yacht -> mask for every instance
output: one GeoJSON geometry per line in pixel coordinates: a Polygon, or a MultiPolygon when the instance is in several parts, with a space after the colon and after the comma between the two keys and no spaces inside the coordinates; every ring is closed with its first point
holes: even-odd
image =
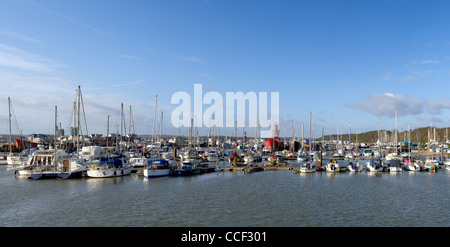
{"type": "Polygon", "coordinates": [[[420,171],[420,166],[413,160],[408,158],[403,161],[403,166],[406,171],[420,171]]]}
{"type": "Polygon", "coordinates": [[[354,162],[350,161],[349,161],[347,165],[347,170],[349,170],[351,172],[361,172],[362,170],[362,166],[360,166],[359,161],[355,164],[354,162]]]}
{"type": "Polygon", "coordinates": [[[383,167],[380,160],[370,160],[365,163],[366,171],[371,172],[379,172],[383,171],[383,167]]]}
{"type": "Polygon", "coordinates": [[[340,167],[338,163],[337,164],[336,160],[332,160],[327,164],[326,168],[326,172],[340,172],[340,167]]]}
{"type": "Polygon", "coordinates": [[[100,178],[115,177],[128,175],[131,173],[133,166],[127,162],[125,155],[118,154],[120,155],[115,155],[106,159],[102,159],[101,161],[96,164],[93,164],[87,172],[87,176],[94,178],[100,178]]]}
{"type": "Polygon", "coordinates": [[[401,172],[402,170],[402,168],[400,160],[396,159],[391,159],[393,160],[387,160],[386,163],[387,163],[385,167],[384,168],[385,171],[390,172],[401,172]]]}
{"type": "Polygon", "coordinates": [[[175,168],[173,169],[171,169],[170,175],[173,176],[185,176],[199,174],[200,172],[200,171],[193,162],[189,161],[184,161],[180,163],[177,163],[175,168]]]}
{"type": "Polygon", "coordinates": [[[316,172],[316,166],[311,163],[307,162],[309,163],[304,163],[300,165],[299,172],[302,173],[312,173],[316,172]]]}
{"type": "Polygon", "coordinates": [[[146,178],[157,177],[168,176],[170,173],[170,166],[168,161],[164,159],[159,159],[157,160],[153,160],[148,162],[148,165],[144,168],[143,173],[146,178]]]}
{"type": "Polygon", "coordinates": [[[27,162],[27,166],[32,168],[18,171],[20,175],[28,175],[28,179],[38,179],[61,178],[79,178],[85,176],[88,169],[88,166],[84,159],[71,157],[65,150],[55,150],[50,149],[46,150],[38,150],[33,153],[30,157],[27,162]]]}

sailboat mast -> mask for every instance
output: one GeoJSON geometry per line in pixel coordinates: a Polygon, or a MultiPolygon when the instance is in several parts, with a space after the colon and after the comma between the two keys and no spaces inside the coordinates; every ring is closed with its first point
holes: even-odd
{"type": "Polygon", "coordinates": [[[110,115],[108,115],[107,118],[107,126],[106,141],[107,148],[106,152],[108,156],[109,146],[109,139],[108,141],[109,137],[109,119],[110,115]]]}
{"type": "Polygon", "coordinates": [[[152,138],[152,146],[154,145],[155,129],[156,122],[157,106],[157,96],[156,94],[155,101],[155,105],[154,116],[153,123],[152,138]]]}
{"type": "Polygon", "coordinates": [[[310,139],[309,148],[310,154],[311,156],[312,144],[312,112],[310,112],[310,129],[309,127],[310,131],[310,139]]]}
{"type": "Polygon", "coordinates": [[[80,100],[81,92],[80,85],[78,85],[78,100],[77,105],[78,103],[77,110],[77,141],[77,149],[76,147],[77,154],[77,158],[79,158],[79,139],[80,123],[80,118],[79,120],[80,114],[80,100]]]}
{"type": "MultiPolygon", "coordinates": [[[[57,128],[57,106],[55,106],[55,128],[54,132],[55,130],[54,135],[54,155],[53,162],[57,161],[56,160],[56,144],[57,128]]],[[[55,162],[54,164],[56,164],[55,162]]]]}
{"type": "Polygon", "coordinates": [[[11,155],[12,152],[12,138],[11,121],[11,106],[10,97],[8,97],[8,101],[9,117],[9,151],[11,155]]]}

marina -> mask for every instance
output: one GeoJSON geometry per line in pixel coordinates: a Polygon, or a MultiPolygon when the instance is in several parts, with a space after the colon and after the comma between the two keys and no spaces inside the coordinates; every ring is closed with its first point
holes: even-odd
{"type": "Polygon", "coordinates": [[[5,170],[6,166],[0,166],[0,191],[2,195],[0,217],[0,226],[124,226],[229,227],[233,226],[250,227],[258,226],[290,227],[331,226],[339,227],[358,226],[449,227],[450,213],[448,209],[450,172],[357,172],[333,173],[322,172],[308,173],[295,173],[291,170],[280,169],[276,170],[272,169],[247,174],[242,171],[211,172],[192,176],[148,178],[135,172],[127,176],[99,179],[90,178],[70,179],[54,179],[37,181],[15,176],[5,170]]]}
{"type": "MultiPolygon", "coordinates": [[[[396,130],[389,141],[382,141],[379,130],[376,142],[357,142],[345,141],[342,136],[301,137],[280,137],[277,122],[271,138],[247,137],[247,132],[238,133],[236,128],[233,136],[216,135],[219,129],[211,130],[212,135],[200,136],[194,123],[189,130],[189,136],[165,136],[155,123],[152,136],[139,136],[133,133],[124,134],[125,124],[115,133],[110,132],[109,116],[106,117],[106,135],[83,135],[80,130],[64,136],[56,124],[53,134],[39,139],[8,134],[4,139],[0,183],[2,193],[7,199],[1,202],[4,209],[0,216],[2,226],[449,226],[450,213],[448,209],[450,165],[448,141],[437,141],[432,128],[428,128],[428,142],[398,141],[396,130]],[[95,206],[95,213],[76,218],[66,212],[85,212],[95,206]],[[399,211],[393,216],[383,212],[393,209],[399,211]]],[[[78,86],[74,112],[73,131],[81,129],[83,103],[81,90],[78,86]]],[[[120,106],[121,123],[125,122],[123,102],[120,106]]],[[[54,110],[54,123],[58,121],[57,106],[54,110]]],[[[130,106],[129,129],[133,125],[130,106]]],[[[154,111],[156,116],[157,97],[154,111]]],[[[312,126],[310,113],[310,132],[312,126]]]]}

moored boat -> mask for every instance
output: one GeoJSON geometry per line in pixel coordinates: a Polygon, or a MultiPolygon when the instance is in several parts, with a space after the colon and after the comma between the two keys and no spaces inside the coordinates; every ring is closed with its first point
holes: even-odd
{"type": "Polygon", "coordinates": [[[390,172],[401,172],[402,170],[402,168],[400,160],[396,159],[390,159],[392,160],[387,160],[386,163],[387,163],[385,167],[384,168],[385,171],[390,172]]]}
{"type": "Polygon", "coordinates": [[[403,167],[406,171],[410,171],[414,172],[416,171],[420,171],[420,166],[413,160],[408,158],[403,161],[403,167]]]}
{"type": "Polygon", "coordinates": [[[93,178],[100,178],[115,177],[128,175],[131,173],[133,166],[128,163],[126,159],[123,155],[118,155],[109,158],[105,160],[104,159],[97,163],[91,165],[90,169],[87,172],[87,176],[93,178]]]}
{"type": "Polygon", "coordinates": [[[66,151],[62,150],[36,150],[31,156],[27,162],[28,167],[32,167],[29,169],[20,170],[17,172],[21,175],[26,175],[30,179],[39,179],[62,178],[79,178],[85,176],[88,169],[87,165],[84,159],[72,158],[66,151]]]}
{"type": "Polygon", "coordinates": [[[198,174],[200,173],[200,171],[196,166],[195,164],[190,161],[184,161],[180,163],[177,163],[175,167],[172,168],[170,172],[170,176],[186,176],[198,174]]]}
{"type": "Polygon", "coordinates": [[[351,161],[349,161],[347,165],[347,170],[350,172],[360,172],[362,171],[362,167],[359,162],[359,161],[355,163],[351,161]]]}
{"type": "Polygon", "coordinates": [[[147,166],[144,168],[143,173],[146,178],[157,177],[168,176],[170,173],[170,166],[168,161],[164,159],[159,159],[157,160],[153,160],[149,161],[147,166]]]}
{"type": "Polygon", "coordinates": [[[340,167],[338,163],[337,164],[336,160],[332,160],[327,164],[326,171],[327,172],[340,172],[340,167]]]}
{"type": "Polygon", "coordinates": [[[299,173],[315,173],[316,171],[316,166],[313,164],[309,162],[301,164],[298,170],[299,173]]]}

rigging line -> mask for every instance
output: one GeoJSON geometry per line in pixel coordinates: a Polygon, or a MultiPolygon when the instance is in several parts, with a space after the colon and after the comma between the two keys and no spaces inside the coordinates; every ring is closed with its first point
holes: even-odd
{"type": "Polygon", "coordinates": [[[16,117],[12,103],[10,103],[11,113],[12,116],[14,120],[14,124],[17,129],[18,132],[16,132],[20,134],[21,132],[21,131],[16,117]]]}
{"type": "Polygon", "coordinates": [[[80,96],[83,113],[83,116],[85,125],[86,133],[87,137],[89,135],[88,132],[87,122],[84,106],[84,101],[82,95],[81,88],[80,91],[80,96]]]}

